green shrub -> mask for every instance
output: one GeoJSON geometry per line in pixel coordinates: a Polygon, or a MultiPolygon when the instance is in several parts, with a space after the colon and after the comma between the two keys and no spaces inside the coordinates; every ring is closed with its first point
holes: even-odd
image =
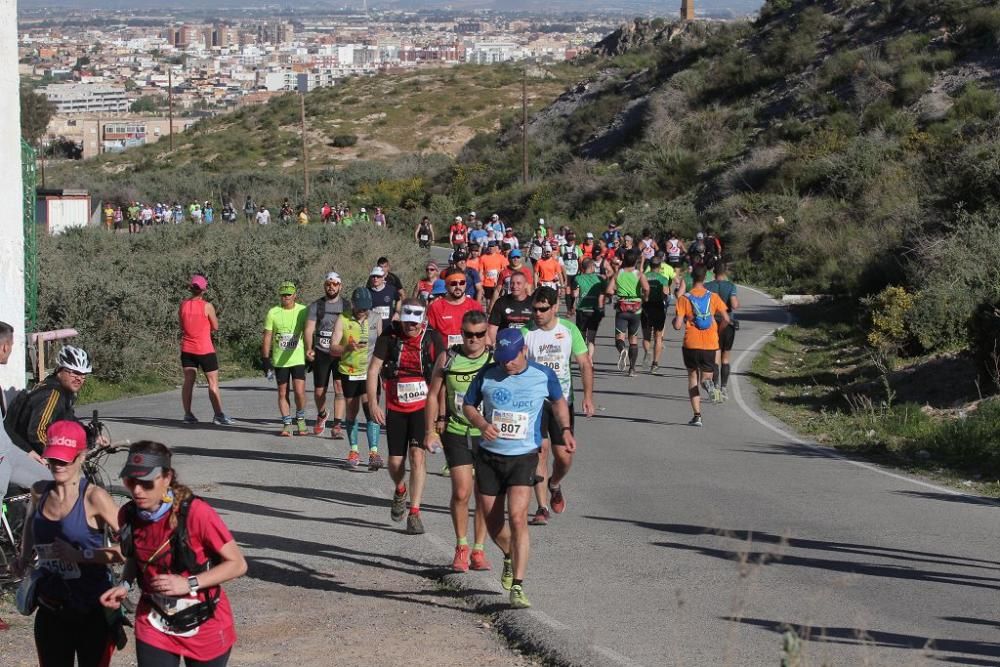
{"type": "Polygon", "coordinates": [[[898,104],[905,105],[913,104],[926,92],[933,80],[933,76],[916,66],[907,66],[900,71],[896,79],[895,98],[898,104]]]}
{"type": "Polygon", "coordinates": [[[335,135],[331,142],[331,146],[338,148],[351,147],[357,144],[358,138],[356,135],[335,135]]]}
{"type": "Polygon", "coordinates": [[[955,116],[966,119],[973,118],[984,120],[990,120],[994,118],[1000,109],[1000,98],[995,91],[982,88],[974,82],[969,82],[962,89],[961,93],[957,96],[952,111],[955,116]]]}
{"type": "Polygon", "coordinates": [[[894,355],[910,345],[912,336],[907,326],[909,315],[913,308],[913,298],[903,287],[888,286],[876,295],[863,300],[868,321],[867,341],[870,346],[889,354],[894,355]]]}

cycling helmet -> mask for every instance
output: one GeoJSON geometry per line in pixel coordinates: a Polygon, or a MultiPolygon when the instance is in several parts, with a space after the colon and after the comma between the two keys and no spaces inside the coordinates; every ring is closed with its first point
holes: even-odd
{"type": "Polygon", "coordinates": [[[92,366],[88,354],[82,349],[71,346],[64,346],[60,351],[57,357],[56,364],[57,369],[63,368],[80,373],[89,374],[92,372],[92,366]]]}

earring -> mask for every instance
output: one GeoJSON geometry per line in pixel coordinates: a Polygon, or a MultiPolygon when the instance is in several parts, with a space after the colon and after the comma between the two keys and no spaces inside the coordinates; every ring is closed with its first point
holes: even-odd
{"type": "Polygon", "coordinates": [[[167,493],[166,491],[160,500],[164,503],[169,503],[172,501],[172,497],[168,489],[167,493]]]}

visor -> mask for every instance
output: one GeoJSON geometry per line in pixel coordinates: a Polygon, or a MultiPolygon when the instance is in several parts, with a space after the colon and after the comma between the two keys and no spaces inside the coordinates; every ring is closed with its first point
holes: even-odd
{"type": "Polygon", "coordinates": [[[130,453],[127,462],[121,471],[119,477],[123,479],[128,478],[144,481],[149,481],[154,479],[162,473],[168,466],[168,462],[165,457],[152,453],[136,452],[138,453],[130,453]]]}
{"type": "Polygon", "coordinates": [[[423,320],[425,310],[423,308],[404,306],[401,311],[400,321],[404,323],[421,323],[423,320]]]}

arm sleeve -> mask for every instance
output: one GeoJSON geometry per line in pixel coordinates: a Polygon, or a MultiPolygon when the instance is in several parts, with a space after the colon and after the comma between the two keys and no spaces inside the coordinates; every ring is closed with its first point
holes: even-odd
{"type": "Polygon", "coordinates": [[[564,396],[559,379],[551,369],[547,367],[542,367],[546,375],[548,395],[549,401],[557,401],[564,398],[564,396]]]}
{"type": "Polygon", "coordinates": [[[464,403],[471,405],[479,405],[482,401],[482,388],[485,372],[489,365],[489,363],[478,372],[468,388],[464,397],[464,403]]]}

